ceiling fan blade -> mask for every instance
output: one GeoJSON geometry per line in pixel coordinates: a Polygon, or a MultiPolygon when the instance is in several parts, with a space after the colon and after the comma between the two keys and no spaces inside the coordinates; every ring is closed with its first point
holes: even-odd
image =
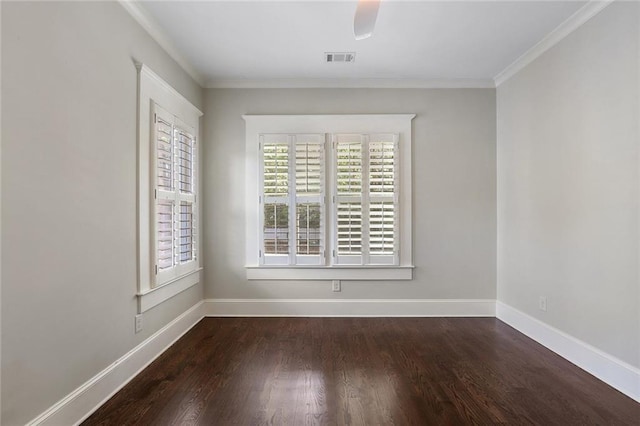
{"type": "Polygon", "coordinates": [[[359,0],[358,3],[354,19],[354,31],[355,39],[358,40],[366,39],[372,35],[375,25],[379,8],[380,0],[359,0]]]}

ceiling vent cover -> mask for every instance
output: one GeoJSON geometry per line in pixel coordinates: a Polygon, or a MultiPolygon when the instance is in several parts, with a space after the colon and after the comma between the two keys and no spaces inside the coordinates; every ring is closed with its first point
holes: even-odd
{"type": "Polygon", "coordinates": [[[353,63],[355,60],[355,52],[325,52],[325,61],[328,63],[353,63]]]}

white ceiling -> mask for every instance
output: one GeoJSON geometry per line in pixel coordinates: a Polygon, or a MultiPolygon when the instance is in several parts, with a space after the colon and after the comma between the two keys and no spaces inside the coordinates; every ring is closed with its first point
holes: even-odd
{"type": "Polygon", "coordinates": [[[418,87],[429,81],[467,82],[471,86],[492,86],[493,78],[551,32],[586,3],[577,1],[402,1],[382,0],[374,33],[370,39],[355,41],[352,24],[357,1],[216,1],[202,2],[180,1],[141,1],[141,11],[164,35],[201,78],[207,87],[248,87],[277,85],[314,86],[314,82],[335,82],[339,87],[349,82],[366,81],[383,86],[386,81],[410,81],[418,87]],[[324,64],[324,52],[355,51],[356,59],[354,64],[324,64]]]}

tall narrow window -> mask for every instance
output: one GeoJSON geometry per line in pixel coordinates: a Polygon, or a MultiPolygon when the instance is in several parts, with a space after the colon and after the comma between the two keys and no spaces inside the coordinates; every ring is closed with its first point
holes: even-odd
{"type": "Polygon", "coordinates": [[[197,204],[199,200],[197,176],[198,156],[196,146],[200,118],[204,114],[168,83],[143,64],[137,64],[138,71],[137,112],[138,171],[137,194],[138,242],[137,246],[138,262],[137,274],[138,282],[137,300],[139,313],[144,312],[200,282],[198,251],[198,209],[197,204]]]}
{"type": "Polygon", "coordinates": [[[261,235],[262,247],[260,253],[261,263],[267,265],[324,264],[324,135],[261,135],[262,167],[262,189],[260,198],[262,206],[262,231],[261,235]]]}
{"type": "Polygon", "coordinates": [[[397,208],[398,204],[397,143],[397,136],[392,134],[350,135],[333,135],[335,180],[334,189],[334,216],[335,220],[334,235],[334,263],[346,265],[398,265],[398,233],[397,208]]]}
{"type": "Polygon", "coordinates": [[[153,150],[155,154],[154,211],[155,220],[152,224],[154,231],[155,275],[154,286],[159,286],[191,271],[196,269],[196,183],[195,179],[196,143],[193,131],[174,116],[159,106],[153,104],[153,150]]]}

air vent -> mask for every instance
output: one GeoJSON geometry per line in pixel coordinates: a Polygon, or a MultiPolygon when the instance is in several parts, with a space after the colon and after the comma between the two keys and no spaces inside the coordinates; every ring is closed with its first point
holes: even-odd
{"type": "Polygon", "coordinates": [[[325,52],[325,61],[328,63],[353,63],[355,60],[355,52],[325,52]]]}

